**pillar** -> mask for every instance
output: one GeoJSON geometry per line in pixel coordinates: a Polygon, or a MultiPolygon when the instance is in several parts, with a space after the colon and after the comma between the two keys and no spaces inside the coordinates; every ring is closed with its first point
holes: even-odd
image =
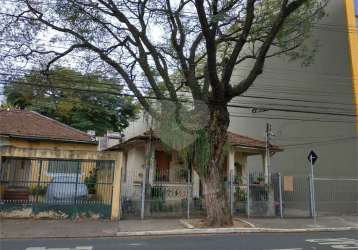
{"type": "Polygon", "coordinates": [[[234,177],[235,175],[235,152],[234,150],[230,150],[228,154],[228,158],[227,163],[228,164],[227,169],[228,169],[227,174],[227,179],[230,180],[230,173],[233,173],[234,177]]]}
{"type": "Polygon", "coordinates": [[[148,184],[153,185],[153,183],[155,179],[156,168],[155,164],[155,146],[153,142],[148,142],[146,146],[145,153],[145,161],[144,170],[143,174],[146,174],[146,169],[147,167],[148,174],[146,182],[148,184]]]}
{"type": "Polygon", "coordinates": [[[200,178],[196,171],[193,170],[192,173],[193,190],[193,197],[196,198],[200,196],[200,178]]]}
{"type": "Polygon", "coordinates": [[[121,197],[121,173],[123,154],[124,153],[120,152],[114,164],[114,174],[112,192],[112,203],[111,216],[111,220],[118,220],[120,217],[121,197]]]}
{"type": "Polygon", "coordinates": [[[246,178],[249,173],[249,171],[247,165],[247,156],[248,158],[247,154],[244,153],[240,153],[238,158],[237,161],[239,161],[242,167],[242,174],[243,178],[242,179],[243,185],[246,185],[247,183],[247,178],[246,178]]]}
{"type": "Polygon", "coordinates": [[[265,180],[265,184],[268,184],[269,180],[268,182],[269,176],[269,161],[268,156],[269,158],[268,154],[262,154],[263,166],[263,172],[265,180]]]}

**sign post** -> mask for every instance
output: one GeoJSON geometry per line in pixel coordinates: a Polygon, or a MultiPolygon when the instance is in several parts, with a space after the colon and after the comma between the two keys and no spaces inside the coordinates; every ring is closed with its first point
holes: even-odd
{"type": "Polygon", "coordinates": [[[310,186],[311,186],[310,190],[311,196],[310,194],[311,202],[311,213],[314,220],[315,225],[316,223],[316,213],[315,200],[315,196],[314,177],[314,165],[318,157],[314,151],[312,150],[311,150],[308,156],[308,159],[310,163],[311,174],[310,177],[310,186]]]}

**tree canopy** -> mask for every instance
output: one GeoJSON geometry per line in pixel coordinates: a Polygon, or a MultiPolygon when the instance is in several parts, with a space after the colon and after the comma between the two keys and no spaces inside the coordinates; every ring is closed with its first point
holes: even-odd
{"type": "Polygon", "coordinates": [[[102,68],[108,74],[115,74],[139,101],[143,108],[157,120],[166,122],[168,117],[163,110],[169,112],[177,124],[169,123],[164,128],[171,130],[163,133],[172,137],[181,137],[183,131],[188,133],[194,147],[187,146],[193,159],[205,159],[204,166],[193,165],[198,172],[203,183],[208,222],[212,225],[220,226],[233,223],[228,208],[227,195],[223,182],[225,170],[224,162],[228,128],[230,121],[228,106],[233,99],[248,90],[263,71],[268,58],[284,55],[292,59],[300,59],[307,63],[311,60],[316,48],[312,46],[306,46],[305,42],[310,36],[311,29],[324,13],[323,9],[328,0],[136,0],[17,0],[14,5],[6,4],[0,7],[0,39],[7,41],[0,54],[0,65],[18,68],[20,64],[26,65],[30,62],[41,60],[46,70],[69,59],[74,64],[92,69],[102,68]],[[240,67],[245,70],[242,78],[232,83],[233,72],[240,67]],[[182,95],[185,90],[185,98],[189,97],[192,107],[189,113],[185,112],[187,105],[183,105],[182,95]],[[185,121],[181,118],[201,113],[199,122],[193,120],[185,121]],[[162,105],[160,109],[149,100],[154,99],[161,101],[162,105]]]}
{"type": "Polygon", "coordinates": [[[46,75],[36,71],[26,76],[11,81],[5,86],[4,93],[6,97],[6,104],[22,109],[29,109],[60,121],[66,124],[83,131],[91,130],[95,130],[97,135],[102,135],[108,131],[113,131],[120,132],[128,126],[130,120],[135,118],[138,111],[138,105],[134,103],[133,98],[126,96],[121,96],[123,93],[123,87],[119,86],[112,80],[104,79],[98,74],[89,74],[85,75],[70,69],[64,68],[55,68],[46,75]]]}

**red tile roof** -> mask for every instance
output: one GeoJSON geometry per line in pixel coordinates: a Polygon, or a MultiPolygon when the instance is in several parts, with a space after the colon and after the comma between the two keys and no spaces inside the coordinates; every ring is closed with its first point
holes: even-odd
{"type": "MultiPolygon", "coordinates": [[[[228,132],[228,141],[230,145],[236,147],[234,146],[240,147],[251,148],[260,150],[264,150],[266,147],[266,142],[238,134],[232,132],[228,132]]],[[[114,150],[119,149],[126,144],[134,141],[141,140],[147,140],[149,137],[150,133],[151,132],[147,131],[145,133],[134,137],[127,140],[122,143],[116,145],[112,147],[107,149],[108,150],[114,150]]],[[[159,140],[159,136],[157,131],[153,131],[152,139],[157,140],[159,140]]],[[[281,150],[278,146],[274,145],[270,145],[270,149],[274,151],[281,151],[281,150]]]]}
{"type": "Polygon", "coordinates": [[[263,141],[255,139],[245,136],[231,132],[228,132],[228,139],[229,143],[233,146],[242,146],[249,147],[264,148],[266,147],[266,143],[263,141]]]}
{"type": "Polygon", "coordinates": [[[66,125],[53,119],[47,117],[35,112],[30,111],[16,110],[0,110],[0,136],[5,136],[17,138],[21,138],[31,140],[52,140],[68,142],[97,143],[89,135],[81,131],[66,125]]]}

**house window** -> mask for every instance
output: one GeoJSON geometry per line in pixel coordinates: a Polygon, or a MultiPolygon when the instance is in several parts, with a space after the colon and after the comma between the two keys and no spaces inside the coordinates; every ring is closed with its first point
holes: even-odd
{"type": "Polygon", "coordinates": [[[50,174],[77,174],[77,173],[80,169],[80,162],[78,161],[69,161],[53,160],[49,160],[48,165],[48,171],[46,171],[50,174]]]}

